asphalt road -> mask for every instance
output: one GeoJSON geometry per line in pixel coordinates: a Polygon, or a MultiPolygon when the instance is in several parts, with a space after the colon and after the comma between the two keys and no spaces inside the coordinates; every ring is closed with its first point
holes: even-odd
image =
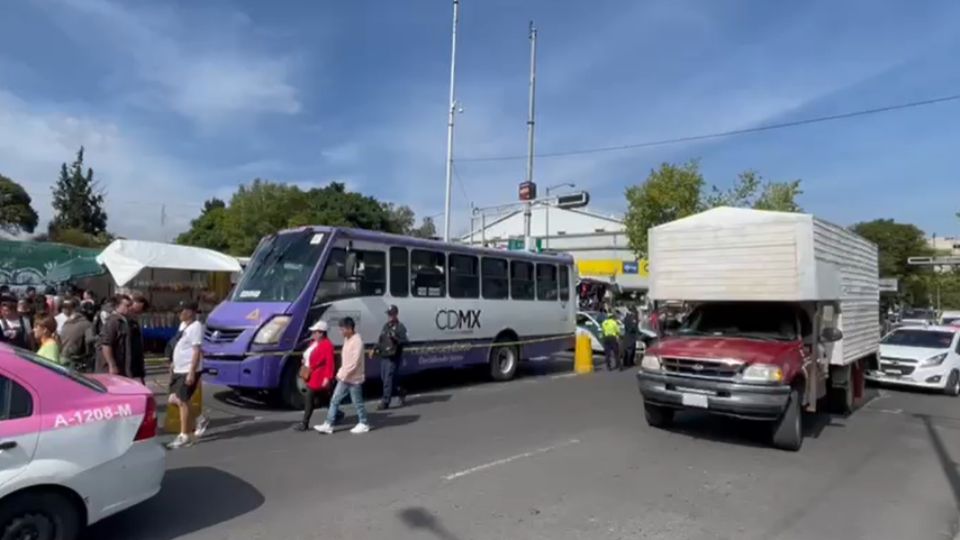
{"type": "Polygon", "coordinates": [[[808,417],[808,438],[798,454],[769,449],[764,443],[765,430],[751,423],[687,413],[670,432],[646,427],[632,372],[572,376],[568,361],[537,366],[537,374],[504,384],[482,384],[462,374],[443,373],[418,382],[422,393],[406,408],[372,415],[373,433],[351,436],[352,408],[343,431],[331,436],[289,431],[297,413],[226,403],[230,395],[208,387],[208,401],[216,422],[205,442],[170,454],[164,489],[155,499],[96,525],[87,537],[100,540],[166,539],[433,539],[437,540],[524,539],[949,539],[956,533],[960,493],[960,399],[879,389],[869,403],[850,417],[808,417]]]}

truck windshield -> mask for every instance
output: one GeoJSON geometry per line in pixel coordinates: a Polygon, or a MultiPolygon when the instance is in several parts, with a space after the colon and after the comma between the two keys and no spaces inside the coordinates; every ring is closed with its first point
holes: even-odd
{"type": "Polygon", "coordinates": [[[790,306],[778,304],[718,304],[701,306],[694,310],[676,334],[682,336],[707,336],[786,341],[799,340],[797,324],[802,322],[798,316],[798,311],[790,306]]]}
{"type": "Polygon", "coordinates": [[[230,299],[236,302],[291,302],[297,298],[306,284],[323,250],[325,243],[325,234],[308,231],[299,231],[271,236],[266,239],[255,253],[230,299]]]}
{"type": "Polygon", "coordinates": [[[886,336],[880,343],[890,345],[936,349],[946,349],[950,347],[954,337],[954,333],[950,332],[919,330],[921,329],[900,329],[886,336]]]}

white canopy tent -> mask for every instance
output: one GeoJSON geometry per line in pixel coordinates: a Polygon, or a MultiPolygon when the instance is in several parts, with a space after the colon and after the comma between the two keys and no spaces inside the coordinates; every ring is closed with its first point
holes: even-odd
{"type": "Polygon", "coordinates": [[[237,258],[208,249],[155,242],[134,240],[115,240],[96,257],[97,263],[107,268],[118,287],[124,287],[146,269],[159,269],[216,272],[241,272],[241,265],[237,258]]]}

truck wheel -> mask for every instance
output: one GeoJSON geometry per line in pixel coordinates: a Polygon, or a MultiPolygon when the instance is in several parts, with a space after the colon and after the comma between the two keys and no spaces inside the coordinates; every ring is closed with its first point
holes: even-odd
{"type": "Polygon", "coordinates": [[[43,540],[75,540],[79,535],[81,517],[77,507],[72,501],[57,492],[49,491],[29,491],[12,497],[1,502],[3,509],[0,513],[0,538],[25,538],[43,540]]]}
{"type": "Polygon", "coordinates": [[[489,361],[490,365],[491,377],[497,381],[507,381],[511,379],[515,376],[519,362],[519,351],[518,347],[511,345],[495,345],[491,348],[489,361]]]}
{"type": "Polygon", "coordinates": [[[305,398],[298,385],[299,371],[299,363],[292,360],[288,360],[281,375],[280,382],[280,386],[278,390],[280,404],[291,409],[303,409],[305,398]]]}
{"type": "Polygon", "coordinates": [[[953,397],[960,396],[960,374],[957,370],[953,370],[950,374],[947,381],[944,391],[945,394],[953,397]]]}
{"type": "Polygon", "coordinates": [[[795,389],[791,391],[788,401],[787,407],[780,419],[775,422],[772,438],[772,443],[774,447],[785,450],[792,451],[796,451],[800,449],[803,441],[802,424],[802,414],[800,402],[800,393],[795,389]]]}
{"type": "Polygon", "coordinates": [[[672,424],[675,411],[673,409],[645,402],[644,405],[646,422],[652,427],[661,428],[667,428],[672,424]]]}

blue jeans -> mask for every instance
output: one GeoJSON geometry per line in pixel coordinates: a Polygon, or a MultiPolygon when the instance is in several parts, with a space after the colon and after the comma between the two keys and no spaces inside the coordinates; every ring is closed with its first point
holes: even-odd
{"type": "Polygon", "coordinates": [[[383,391],[381,403],[387,406],[391,404],[392,399],[395,395],[403,401],[406,394],[404,386],[403,388],[400,370],[402,361],[400,358],[381,358],[380,362],[383,391]]]}
{"type": "Polygon", "coordinates": [[[367,424],[367,413],[364,404],[362,392],[362,385],[343,382],[338,380],[329,404],[326,422],[331,425],[335,425],[340,404],[349,392],[350,398],[357,412],[358,422],[362,424],[367,424]]]}

